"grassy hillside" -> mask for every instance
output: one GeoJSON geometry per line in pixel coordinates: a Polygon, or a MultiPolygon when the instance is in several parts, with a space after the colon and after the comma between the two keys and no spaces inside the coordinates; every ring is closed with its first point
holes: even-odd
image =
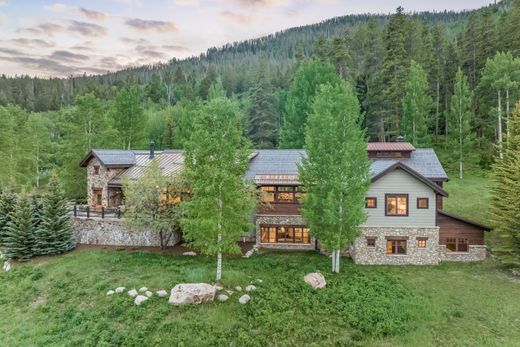
{"type": "Polygon", "coordinates": [[[344,260],[342,274],[332,275],[329,271],[329,258],[313,253],[268,254],[246,259],[226,259],[224,266],[224,283],[227,287],[244,286],[252,280],[263,279],[248,305],[239,305],[237,293],[228,302],[182,307],[169,306],[166,298],[154,297],[140,306],[135,306],[127,293],[106,297],[106,291],[120,285],[130,288],[146,286],[153,290],[168,289],[181,282],[210,282],[214,276],[215,260],[203,257],[189,257],[143,253],[100,251],[76,251],[63,256],[21,264],[8,273],[0,272],[0,337],[4,346],[236,346],[483,346],[514,346],[520,341],[520,300],[520,283],[500,272],[492,261],[473,264],[449,263],[434,267],[404,266],[400,267],[360,266],[344,260]],[[326,289],[315,291],[303,282],[303,275],[314,270],[322,270],[328,282],[326,289]]]}
{"type": "Polygon", "coordinates": [[[445,201],[445,210],[487,225],[490,225],[489,216],[489,211],[491,204],[491,191],[492,183],[489,172],[482,172],[467,174],[463,180],[460,180],[456,174],[448,175],[452,178],[446,183],[444,187],[450,195],[445,201]]]}

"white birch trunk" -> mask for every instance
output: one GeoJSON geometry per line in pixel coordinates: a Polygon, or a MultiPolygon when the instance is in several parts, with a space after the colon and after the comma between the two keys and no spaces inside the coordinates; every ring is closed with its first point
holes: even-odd
{"type": "Polygon", "coordinates": [[[331,265],[332,270],[331,270],[334,274],[335,270],[335,264],[336,266],[335,259],[335,251],[332,251],[331,255],[331,259],[332,265],[331,263],[332,267],[331,265]]]}
{"type": "Polygon", "coordinates": [[[502,128],[502,119],[501,100],[501,92],[502,91],[498,90],[498,137],[499,155],[500,159],[503,159],[503,147],[502,128]]]}
{"type": "MultiPolygon", "coordinates": [[[[218,252],[217,259],[217,267],[216,280],[218,283],[221,279],[222,269],[222,253],[220,252],[218,252]]],[[[220,239],[220,234],[219,237],[220,239]]]]}
{"type": "Polygon", "coordinates": [[[509,89],[506,89],[506,142],[507,142],[510,135],[509,122],[510,107],[509,96],[509,89]]]}
{"type": "Polygon", "coordinates": [[[462,87],[461,85],[461,89],[459,92],[459,178],[463,180],[463,176],[462,147],[462,136],[463,138],[462,129],[463,114],[462,105],[462,87]]]}
{"type": "Polygon", "coordinates": [[[340,250],[337,250],[336,253],[336,273],[339,273],[340,271],[340,250]]]}
{"type": "Polygon", "coordinates": [[[222,223],[221,225],[222,217],[222,199],[220,196],[217,201],[219,212],[218,220],[217,224],[218,232],[217,240],[219,251],[218,250],[217,261],[217,267],[216,280],[218,283],[221,279],[222,267],[222,258],[221,245],[222,233],[221,235],[222,229],[222,223]]]}

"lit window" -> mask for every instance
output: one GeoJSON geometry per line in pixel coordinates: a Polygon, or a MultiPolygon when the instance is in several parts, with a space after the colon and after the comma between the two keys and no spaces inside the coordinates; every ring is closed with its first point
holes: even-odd
{"type": "Polygon", "coordinates": [[[262,202],[275,203],[297,204],[303,195],[299,187],[291,186],[261,186],[260,188],[261,192],[262,190],[261,197],[262,202]]]}
{"type": "Polygon", "coordinates": [[[387,254],[390,255],[406,255],[407,244],[407,240],[400,239],[397,239],[393,240],[387,240],[387,254]]]}
{"type": "Polygon", "coordinates": [[[408,216],[408,194],[386,194],[386,216],[408,216]]]}
{"type": "Polygon", "coordinates": [[[427,239],[425,238],[418,238],[417,241],[418,248],[426,248],[426,243],[427,239]]]}
{"type": "Polygon", "coordinates": [[[377,208],[377,198],[373,197],[369,197],[365,198],[365,208],[374,209],[372,208],[377,208]]]}
{"type": "Polygon", "coordinates": [[[301,226],[271,226],[261,225],[261,239],[263,243],[297,243],[310,244],[310,237],[309,233],[308,228],[301,226]]]}
{"type": "Polygon", "coordinates": [[[447,238],[446,241],[446,250],[449,252],[469,252],[468,239],[462,238],[447,238]]]}
{"type": "Polygon", "coordinates": [[[366,239],[367,243],[367,247],[375,247],[376,243],[376,238],[374,237],[367,237],[366,239]]]}
{"type": "Polygon", "coordinates": [[[429,199],[427,198],[417,198],[417,209],[428,209],[429,207],[429,199]]]}

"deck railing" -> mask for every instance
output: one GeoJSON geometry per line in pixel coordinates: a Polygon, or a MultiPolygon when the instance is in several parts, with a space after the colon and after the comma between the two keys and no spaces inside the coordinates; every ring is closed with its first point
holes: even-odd
{"type": "Polygon", "coordinates": [[[99,207],[94,208],[90,206],[82,205],[73,205],[73,217],[99,218],[103,219],[108,218],[115,218],[119,219],[122,217],[122,213],[121,209],[117,208],[99,207]]]}

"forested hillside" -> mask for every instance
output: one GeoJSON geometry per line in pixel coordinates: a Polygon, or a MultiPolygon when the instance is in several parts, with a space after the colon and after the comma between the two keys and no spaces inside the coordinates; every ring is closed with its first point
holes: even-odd
{"type": "Polygon", "coordinates": [[[240,105],[247,134],[256,148],[301,147],[307,112],[317,85],[327,82],[330,71],[355,87],[364,115],[364,124],[371,141],[389,141],[401,134],[418,147],[434,146],[441,155],[446,169],[459,171],[464,157],[464,168],[488,168],[507,136],[507,120],[520,93],[520,1],[505,1],[476,11],[409,14],[399,7],[393,15],[354,15],[335,18],[318,24],[291,29],[265,37],[210,49],[201,56],[154,66],[137,67],[104,75],[49,79],[1,76],[0,82],[0,186],[14,185],[18,189],[40,188],[55,168],[59,171],[70,197],[82,198],[85,194],[84,172],[77,166],[82,156],[92,148],[145,148],[152,139],[159,149],[181,147],[190,134],[191,114],[200,111],[202,103],[216,93],[224,93],[240,105]]]}

